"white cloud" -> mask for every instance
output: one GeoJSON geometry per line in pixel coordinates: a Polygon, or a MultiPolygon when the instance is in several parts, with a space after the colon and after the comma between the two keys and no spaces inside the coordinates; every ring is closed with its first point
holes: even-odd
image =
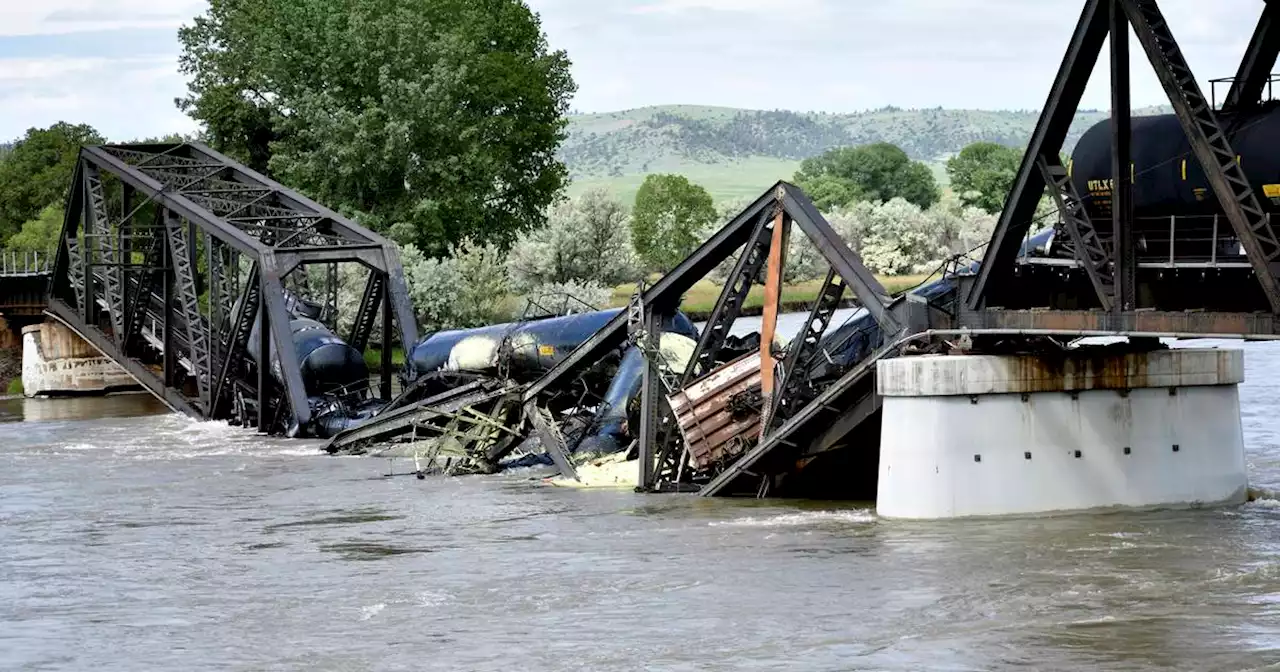
{"type": "Polygon", "coordinates": [[[20,136],[28,128],[45,126],[58,121],[89,124],[112,140],[125,140],[195,130],[195,124],[173,106],[173,98],[185,91],[185,83],[177,71],[176,58],[167,58],[0,59],[0,138],[9,139],[20,136]]]}
{"type": "Polygon", "coordinates": [[[64,34],[93,31],[148,28],[174,28],[188,21],[207,5],[204,0],[6,0],[0,7],[0,36],[64,34]]]}
{"type": "Polygon", "coordinates": [[[0,59],[0,86],[9,85],[29,80],[42,80],[105,69],[113,60],[104,58],[78,58],[55,57],[46,59],[30,58],[20,58],[0,59]]]}
{"type": "Polygon", "coordinates": [[[650,0],[631,9],[635,13],[653,13],[682,14],[697,11],[706,11],[732,13],[759,14],[782,20],[794,18],[798,15],[811,16],[827,8],[827,0],[789,0],[784,4],[774,0],[650,0]]]}
{"type": "MultiPolygon", "coordinates": [[[[667,103],[695,103],[847,112],[890,105],[905,107],[1037,108],[1043,104],[1082,7],[1082,0],[749,0],[529,0],[541,13],[552,45],[568,51],[579,87],[575,108],[588,111],[604,111],[667,103]],[[611,84],[622,78],[628,86],[611,84]]],[[[1264,4],[1261,0],[1162,0],[1161,5],[1199,80],[1232,75],[1264,4]]],[[[1159,104],[1164,96],[1137,43],[1133,41],[1134,99],[1138,105],[1159,104]]],[[[1108,107],[1105,57],[1084,103],[1088,107],[1108,107]]]]}
{"type": "MultiPolygon", "coordinates": [[[[568,51],[579,88],[573,107],[585,111],[607,111],[669,103],[683,103],[846,112],[891,105],[902,107],[1037,108],[1043,104],[1076,21],[1083,0],[535,0],[527,1],[541,16],[552,47],[568,51]]],[[[90,123],[116,140],[194,129],[192,122],[174,108],[173,99],[185,93],[185,82],[177,70],[176,43],[163,44],[161,58],[139,57],[156,49],[156,43],[139,44],[134,53],[119,53],[119,38],[112,53],[94,53],[88,39],[55,36],[86,30],[172,28],[203,11],[205,0],[0,0],[0,54],[7,35],[43,35],[52,37],[22,38],[24,44],[75,40],[71,58],[56,50],[0,60],[0,141],[61,119],[90,123]]],[[[1161,0],[1162,7],[1200,82],[1233,74],[1262,7],[1262,0],[1161,0]]],[[[1132,47],[1135,105],[1159,104],[1164,97],[1136,41],[1132,47]]],[[[1108,108],[1105,55],[1084,102],[1084,107],[1108,108]]]]}

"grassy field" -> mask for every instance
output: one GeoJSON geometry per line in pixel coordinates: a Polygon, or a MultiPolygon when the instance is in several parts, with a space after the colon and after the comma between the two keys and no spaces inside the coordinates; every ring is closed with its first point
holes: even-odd
{"type": "MultiPolygon", "coordinates": [[[[681,309],[694,320],[703,319],[713,309],[723,286],[704,279],[696,285],[685,296],[681,309]]],[[[821,281],[816,280],[784,286],[782,299],[784,312],[802,310],[813,302],[821,288],[821,281]]],[[[921,284],[929,276],[919,275],[904,276],[876,276],[890,294],[897,294],[911,289],[921,284]]],[[[626,306],[635,292],[635,284],[623,284],[614,288],[610,308],[620,308],[626,306]]],[[[744,306],[744,314],[749,315],[759,314],[763,306],[763,288],[758,285],[753,287],[744,306]]],[[[375,347],[369,347],[363,355],[370,372],[380,371],[381,351],[375,347]]],[[[398,369],[406,362],[403,348],[395,347],[392,354],[394,366],[398,369]]],[[[16,381],[18,385],[16,394],[21,394],[20,381],[16,381]]],[[[846,292],[846,298],[851,297],[851,293],[846,292]]]]}
{"type": "MultiPolygon", "coordinates": [[[[374,373],[380,371],[381,361],[381,350],[371,346],[365,350],[364,355],[365,362],[370,371],[374,373]]],[[[392,354],[393,365],[397,369],[401,368],[405,361],[405,354],[403,349],[399,347],[394,347],[392,354]]]]}
{"type": "MultiPolygon", "coordinates": [[[[719,164],[684,161],[673,158],[651,166],[647,173],[632,173],[609,177],[599,176],[575,177],[568,186],[565,193],[572,198],[590,189],[604,188],[613,196],[628,205],[634,203],[635,195],[647,175],[668,173],[682,175],[705,188],[717,203],[743,198],[756,198],[779,180],[792,180],[800,165],[799,161],[757,156],[719,164]]],[[[941,188],[947,190],[949,183],[944,162],[927,163],[941,188]]]]}
{"type": "Polygon", "coordinates": [[[636,193],[648,174],[679,174],[704,187],[717,202],[745,197],[752,198],[757,197],[779,180],[790,180],[799,167],[799,161],[759,156],[718,164],[696,162],[673,157],[650,165],[648,172],[636,172],[613,177],[595,176],[573,178],[566,192],[573,198],[589,189],[604,187],[612,195],[628,205],[634,202],[636,193]]]}

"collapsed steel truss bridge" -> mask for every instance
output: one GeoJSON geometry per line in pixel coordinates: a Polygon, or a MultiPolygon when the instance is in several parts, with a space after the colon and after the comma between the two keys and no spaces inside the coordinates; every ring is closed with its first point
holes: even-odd
{"type": "Polygon", "coordinates": [[[263,431],[298,432],[313,414],[296,358],[284,356],[262,366],[267,353],[294,352],[290,325],[297,301],[311,301],[320,307],[319,318],[333,328],[339,325],[337,264],[356,263],[368,270],[364,294],[350,321],[349,342],[362,349],[378,331],[382,345],[381,396],[390,398],[392,342],[413,343],[418,335],[395,245],[332,211],[198,143],[83,147],[75,169],[53,273],[49,312],[118,363],[171,408],[200,418],[252,421],[263,431]]]}
{"type": "Polygon", "coordinates": [[[1280,50],[1277,6],[1269,1],[1221,110],[1205,97],[1155,0],[1087,0],[999,221],[981,263],[958,260],[938,283],[891,297],[795,185],[777,183],[658,282],[637,292],[630,305],[540,376],[522,381],[445,373],[414,381],[392,402],[390,345],[396,337],[408,347],[417,337],[395,248],[388,242],[199,144],[86,147],[77,168],[54,273],[50,311],[108,354],[174,408],[202,417],[253,419],[261,429],[293,431],[311,419],[310,402],[295,361],[280,357],[274,372],[253,354],[292,349],[287,330],[295,297],[310,298],[332,327],[337,328],[335,263],[356,262],[368,269],[365,291],[346,334],[352,347],[365,350],[381,313],[383,408],[371,421],[336,434],[328,449],[351,450],[398,438],[449,437],[461,445],[463,458],[487,470],[533,435],[564,473],[572,476],[581,433],[567,430],[587,405],[601,401],[586,376],[630,347],[644,353],[644,369],[631,431],[641,490],[758,495],[823,492],[825,474],[874,480],[880,404],[875,377],[879,359],[928,352],[1014,348],[1107,334],[1138,338],[1208,336],[1275,338],[1280,332],[1280,238],[1242,169],[1218,114],[1258,106],[1280,50]],[[1215,217],[1211,260],[1188,257],[1175,221],[1170,224],[1167,261],[1144,258],[1135,240],[1129,73],[1130,28],[1159,78],[1222,213],[1222,233],[1242,252],[1218,256],[1219,218],[1215,217]],[[1112,215],[1097,221],[1059,157],[1071,122],[1109,36],[1112,92],[1112,215]],[[800,334],[781,349],[773,346],[781,279],[790,235],[806,235],[829,267],[800,334]],[[672,367],[660,348],[662,333],[691,287],[729,261],[733,267],[686,363],[672,367]],[[759,284],[767,296],[760,347],[749,354],[726,346],[749,292],[759,284]],[[1058,208],[1051,234],[1032,239],[1034,212],[1046,189],[1058,208]],[[832,324],[848,295],[859,309],[849,323],[832,324]]]}

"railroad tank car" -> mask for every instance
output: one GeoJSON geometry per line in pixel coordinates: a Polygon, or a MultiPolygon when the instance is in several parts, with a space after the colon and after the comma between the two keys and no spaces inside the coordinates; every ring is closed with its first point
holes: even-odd
{"type": "MultiPolygon", "coordinates": [[[[527,322],[498,324],[474,329],[442,331],[424,337],[411,349],[406,362],[419,375],[435,371],[493,371],[503,365],[508,374],[520,380],[538,376],[551,368],[620,313],[624,309],[611,309],[527,322]]],[[[696,339],[698,332],[690,320],[682,313],[664,323],[664,330],[696,339]]]]}
{"type": "MultiPolygon", "coordinates": [[[[367,389],[370,373],[361,353],[337,336],[322,323],[308,318],[295,318],[290,321],[290,331],[305,390],[308,397],[318,397],[331,394],[342,396],[367,389]]],[[[248,353],[254,362],[261,362],[258,332],[259,324],[255,322],[248,342],[248,353]]],[[[281,379],[280,367],[273,342],[270,349],[272,376],[281,379]]]]}
{"type": "MultiPolygon", "coordinates": [[[[1134,180],[1134,218],[1219,215],[1222,210],[1175,114],[1132,118],[1132,173],[1134,180]]],[[[1238,161],[1263,207],[1272,212],[1280,211],[1280,125],[1280,104],[1237,113],[1218,113],[1218,119],[1238,157],[1238,161]]],[[[1112,158],[1110,120],[1093,125],[1082,137],[1073,153],[1070,166],[1073,182],[1086,201],[1091,215],[1110,219],[1112,158]]]]}

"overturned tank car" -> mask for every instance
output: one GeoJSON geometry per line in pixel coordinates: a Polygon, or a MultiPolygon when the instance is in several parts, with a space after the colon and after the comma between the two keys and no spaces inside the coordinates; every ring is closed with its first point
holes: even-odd
{"type": "MultiPolygon", "coordinates": [[[[644,359],[633,346],[619,347],[599,358],[563,385],[544,394],[540,406],[527,407],[519,403],[520,391],[555,367],[610,322],[624,317],[622,308],[550,317],[428,334],[408,350],[401,378],[403,393],[370,418],[356,416],[337,407],[319,420],[333,437],[325,449],[332,453],[411,454],[432,468],[453,472],[493,471],[507,464],[549,463],[562,455],[549,455],[534,442],[524,450],[515,449],[527,439],[543,414],[555,421],[565,457],[582,448],[601,455],[625,449],[628,437],[626,417],[638,390],[644,359]]],[[[685,361],[691,353],[698,331],[685,315],[677,313],[662,323],[662,348],[673,364],[685,361]]]]}

